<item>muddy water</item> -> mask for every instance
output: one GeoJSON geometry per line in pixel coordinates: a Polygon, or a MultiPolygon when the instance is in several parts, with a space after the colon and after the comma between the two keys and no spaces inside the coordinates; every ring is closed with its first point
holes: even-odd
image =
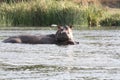
{"type": "Polygon", "coordinates": [[[59,46],[52,44],[53,45],[41,44],[34,45],[30,44],[20,44],[2,43],[2,40],[5,39],[9,36],[25,34],[34,34],[32,35],[44,34],[55,33],[55,31],[53,30],[0,30],[0,80],[120,80],[120,30],[79,30],[81,31],[74,30],[74,37],[76,41],[79,41],[79,45],[59,46]]]}

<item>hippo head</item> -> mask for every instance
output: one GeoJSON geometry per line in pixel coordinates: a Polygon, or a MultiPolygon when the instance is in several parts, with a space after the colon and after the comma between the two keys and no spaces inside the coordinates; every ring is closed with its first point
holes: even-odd
{"type": "Polygon", "coordinates": [[[71,40],[73,40],[72,27],[73,26],[58,26],[58,31],[56,33],[56,40],[59,42],[63,42],[71,40]]]}

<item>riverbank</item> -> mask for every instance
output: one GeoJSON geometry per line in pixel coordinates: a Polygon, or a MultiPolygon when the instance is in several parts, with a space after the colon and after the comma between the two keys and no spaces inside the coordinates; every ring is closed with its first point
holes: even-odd
{"type": "Polygon", "coordinates": [[[120,17],[119,13],[115,14],[110,14],[110,12],[102,7],[90,6],[86,8],[86,7],[79,5],[70,1],[54,1],[37,0],[33,1],[26,2],[12,3],[4,3],[6,2],[0,3],[0,21],[1,27],[4,26],[21,26],[19,27],[28,26],[50,26],[52,24],[56,24],[63,25],[67,24],[72,25],[76,25],[93,26],[120,26],[120,17]],[[113,16],[115,15],[116,17],[113,16]]]}
{"type": "Polygon", "coordinates": [[[1,20],[0,23],[4,26],[50,26],[52,24],[64,24],[62,25],[69,24],[87,24],[86,17],[87,14],[85,14],[85,10],[80,9],[81,6],[79,6],[71,2],[65,1],[46,1],[42,0],[44,1],[37,0],[37,1],[24,2],[14,3],[9,4],[3,3],[2,4],[0,7],[0,11],[1,11],[0,15],[2,16],[0,16],[1,20]]]}
{"type": "Polygon", "coordinates": [[[120,26],[120,8],[111,8],[107,7],[106,9],[108,14],[108,16],[102,20],[101,20],[100,24],[103,26],[120,26]]]}

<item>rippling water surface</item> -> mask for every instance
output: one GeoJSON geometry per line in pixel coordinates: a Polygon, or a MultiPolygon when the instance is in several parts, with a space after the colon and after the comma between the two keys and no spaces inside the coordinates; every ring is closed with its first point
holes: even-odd
{"type": "Polygon", "coordinates": [[[38,35],[39,34],[44,34],[55,33],[55,30],[0,30],[0,80],[120,80],[120,30],[74,30],[74,37],[76,41],[79,41],[79,45],[59,46],[52,44],[43,44],[39,44],[35,45],[29,44],[20,44],[2,43],[2,40],[7,38],[7,37],[15,35],[28,34],[38,35]]]}

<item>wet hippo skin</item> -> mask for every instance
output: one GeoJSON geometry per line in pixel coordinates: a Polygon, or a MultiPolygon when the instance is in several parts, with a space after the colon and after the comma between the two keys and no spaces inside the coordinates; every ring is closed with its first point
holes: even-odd
{"type": "Polygon", "coordinates": [[[79,42],[74,41],[73,38],[72,30],[72,26],[58,26],[58,30],[57,30],[56,34],[41,35],[36,35],[38,36],[34,35],[22,35],[9,37],[9,38],[4,40],[3,42],[6,43],[17,43],[32,44],[54,44],[63,45],[67,45],[71,44],[69,45],[79,44],[79,42]]]}

